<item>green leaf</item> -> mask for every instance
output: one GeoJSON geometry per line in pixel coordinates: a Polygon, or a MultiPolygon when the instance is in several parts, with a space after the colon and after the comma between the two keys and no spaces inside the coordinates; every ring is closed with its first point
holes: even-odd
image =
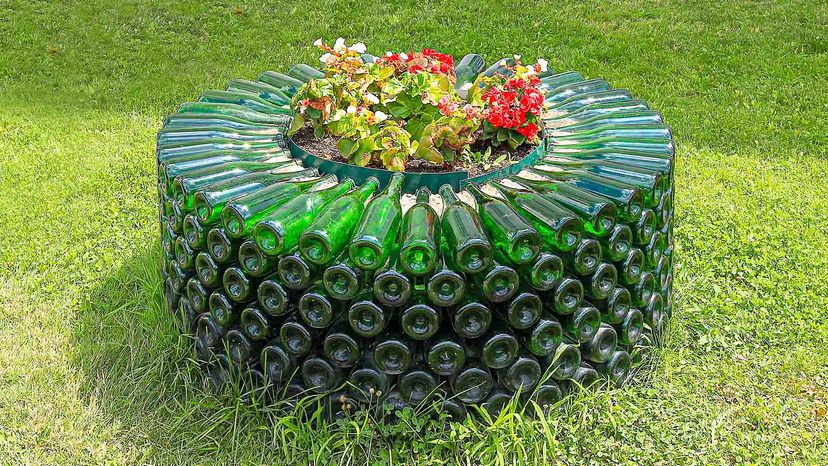
{"type": "Polygon", "coordinates": [[[350,158],[350,156],[358,147],[358,143],[352,139],[342,138],[337,141],[337,146],[340,151],[346,158],[350,158]]]}
{"type": "Polygon", "coordinates": [[[504,128],[500,128],[497,132],[496,137],[497,143],[501,143],[509,139],[509,132],[508,130],[504,128]]]}
{"type": "Polygon", "coordinates": [[[299,131],[305,124],[305,120],[303,116],[297,113],[294,117],[291,123],[291,127],[289,128],[288,135],[292,135],[299,131]]]}
{"type": "Polygon", "coordinates": [[[325,132],[325,129],[323,125],[319,125],[319,126],[314,127],[314,133],[313,131],[314,136],[316,139],[320,139],[324,136],[325,132]]]}

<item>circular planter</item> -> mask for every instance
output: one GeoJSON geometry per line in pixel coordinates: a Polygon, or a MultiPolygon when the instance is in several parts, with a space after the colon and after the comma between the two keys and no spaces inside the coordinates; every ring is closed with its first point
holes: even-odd
{"type": "MultiPolygon", "coordinates": [[[[455,418],[466,415],[465,404],[478,404],[494,414],[518,391],[521,401],[549,409],[557,406],[568,392],[593,384],[623,384],[646,350],[656,342],[672,312],[673,145],[670,130],[647,104],[598,80],[586,80],[578,73],[545,74],[542,79],[550,111],[545,117],[545,140],[529,155],[514,164],[471,179],[466,172],[406,174],[399,191],[408,195],[424,187],[450,201],[454,191],[470,191],[463,204],[448,204],[441,213],[426,205],[430,198],[418,193],[419,204],[377,223],[389,236],[367,256],[347,254],[358,241],[353,235],[354,224],[369,210],[331,212],[346,192],[366,192],[364,199],[375,199],[394,173],[335,162],[309,154],[284,136],[291,117],[285,102],[303,82],[320,75],[318,70],[298,64],[287,73],[265,72],[255,81],[233,80],[226,91],[209,91],[166,118],[158,137],[159,203],[165,301],[183,333],[192,336],[194,355],[215,385],[239,378],[249,395],[271,401],[311,394],[322,394],[331,415],[339,416],[360,405],[396,408],[427,403],[455,418]],[[310,182],[290,182],[299,169],[304,178],[328,174],[327,183],[339,182],[342,189],[317,208],[298,203],[310,182]],[[327,225],[353,224],[344,239],[301,244],[284,231],[327,225]],[[414,231],[432,245],[414,246],[414,231]],[[480,207],[481,191],[494,198],[480,207]],[[367,183],[379,185],[371,189],[352,191],[367,183]]],[[[484,66],[475,57],[476,69],[457,71],[471,80],[484,66]]]]}

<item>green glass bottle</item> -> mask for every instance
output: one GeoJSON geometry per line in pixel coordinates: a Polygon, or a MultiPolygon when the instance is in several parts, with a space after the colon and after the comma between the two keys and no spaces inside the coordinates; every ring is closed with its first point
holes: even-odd
{"type": "MultiPolygon", "coordinates": [[[[296,168],[302,168],[295,162],[277,163],[240,161],[242,162],[229,162],[216,165],[212,165],[183,173],[170,180],[170,195],[187,211],[192,210],[195,202],[195,196],[198,191],[203,189],[212,190],[218,190],[230,188],[245,181],[244,175],[262,174],[277,169],[290,172],[296,168]]],[[[185,163],[168,164],[168,166],[180,166],[185,163]]],[[[194,160],[186,163],[194,164],[194,160]]]]}
{"type": "Polygon", "coordinates": [[[655,210],[657,215],[657,225],[659,228],[663,228],[671,221],[674,212],[673,207],[673,192],[671,187],[667,185],[659,200],[655,210]]]}
{"type": "Polygon", "coordinates": [[[582,283],[576,279],[567,277],[561,280],[555,289],[551,299],[547,301],[547,306],[550,310],[559,315],[565,315],[572,314],[578,309],[582,302],[584,295],[584,291],[582,283]]]}
{"type": "Polygon", "coordinates": [[[383,372],[390,375],[399,375],[407,371],[411,364],[416,352],[414,344],[398,330],[392,330],[377,338],[374,348],[374,361],[377,367],[383,372]]]}
{"type": "Polygon", "coordinates": [[[618,282],[626,286],[632,285],[638,282],[645,267],[645,260],[644,253],[638,248],[631,248],[623,260],[614,262],[617,272],[618,278],[618,282]]]}
{"type": "Polygon", "coordinates": [[[307,388],[316,393],[327,393],[335,389],[343,380],[345,376],[344,371],[320,355],[311,355],[303,362],[301,370],[304,383],[307,388]]]}
{"type": "Polygon", "coordinates": [[[482,72],[485,65],[484,59],[479,54],[467,54],[461,59],[455,67],[455,75],[456,77],[455,88],[464,99],[475,81],[478,75],[482,72]]]}
{"type": "Polygon", "coordinates": [[[203,314],[198,317],[196,325],[196,340],[204,346],[213,349],[220,349],[223,342],[226,331],[223,326],[218,325],[209,314],[203,314]]]}
{"type": "Polygon", "coordinates": [[[273,125],[275,124],[258,123],[241,117],[218,113],[208,113],[176,112],[165,117],[163,121],[163,128],[173,128],[182,127],[186,128],[197,127],[205,127],[222,126],[242,130],[257,130],[263,128],[275,128],[284,132],[287,130],[287,123],[289,123],[289,119],[281,118],[285,123],[273,125]]]}
{"type": "Polygon", "coordinates": [[[221,218],[222,209],[233,199],[255,192],[267,186],[286,180],[318,176],[318,171],[314,168],[297,171],[257,172],[240,176],[220,183],[208,185],[194,194],[193,201],[193,209],[201,223],[211,225],[218,222],[221,218]]]}
{"type": "Polygon", "coordinates": [[[416,203],[407,211],[403,217],[400,235],[400,263],[405,273],[415,277],[423,277],[431,274],[437,269],[439,258],[439,231],[438,216],[435,210],[429,204],[431,193],[427,188],[421,187],[416,192],[416,203]]]}
{"type": "Polygon", "coordinates": [[[522,282],[527,284],[536,290],[541,291],[548,291],[553,289],[558,284],[564,273],[564,265],[562,260],[557,255],[543,251],[534,262],[534,263],[516,267],[518,273],[522,282]]]}
{"type": "Polygon", "coordinates": [[[591,340],[600,327],[601,321],[601,315],[597,308],[590,305],[584,305],[576,310],[573,314],[560,316],[560,320],[566,336],[580,342],[585,342],[591,340]]]}
{"type": "Polygon", "coordinates": [[[626,345],[630,347],[634,346],[643,333],[644,319],[643,315],[639,309],[631,308],[622,322],[613,326],[616,331],[618,338],[618,343],[626,345]]]}
{"type": "Polygon", "coordinates": [[[580,276],[588,276],[592,275],[601,263],[602,257],[602,253],[600,244],[597,240],[591,239],[582,239],[574,251],[563,253],[561,257],[568,271],[580,276]]]}
{"type": "Polygon", "coordinates": [[[232,200],[221,210],[221,221],[228,236],[235,239],[249,236],[257,222],[269,213],[293,198],[310,190],[320,189],[329,184],[336,181],[336,175],[326,175],[305,180],[289,181],[274,184],[232,200]]]}
{"type": "Polygon", "coordinates": [[[502,385],[495,385],[491,392],[487,395],[485,400],[481,403],[481,407],[485,410],[493,421],[497,419],[501,412],[511,403],[515,394],[502,385]]]}
{"type": "Polygon", "coordinates": [[[616,350],[611,355],[607,361],[595,365],[594,368],[599,374],[605,377],[617,387],[623,386],[628,378],[630,373],[632,362],[631,358],[628,352],[623,350],[616,350]]]}
{"type": "Polygon", "coordinates": [[[352,179],[345,179],[337,185],[317,191],[307,192],[295,197],[268,214],[254,227],[252,235],[258,247],[267,255],[278,255],[297,246],[299,237],[304,230],[313,220],[328,204],[355,186],[352,179]]]}
{"type": "Polygon", "coordinates": [[[592,79],[584,81],[570,83],[550,90],[544,96],[545,103],[550,106],[563,101],[572,96],[593,92],[606,91],[610,89],[610,85],[604,79],[592,79]]]}
{"type": "Polygon", "coordinates": [[[629,166],[633,166],[660,172],[666,174],[672,174],[673,160],[668,157],[656,156],[625,149],[605,149],[583,150],[568,150],[564,148],[554,148],[547,152],[547,159],[551,161],[556,161],[564,163],[568,163],[588,161],[606,161],[618,163],[629,166]]]}
{"type": "Polygon", "coordinates": [[[672,269],[672,262],[671,255],[667,255],[667,253],[663,254],[654,268],[653,273],[656,278],[656,282],[660,288],[664,288],[668,282],[668,276],[670,276],[672,269]]]}
{"type": "Polygon", "coordinates": [[[189,336],[193,334],[196,329],[195,327],[195,323],[198,317],[198,313],[193,308],[190,304],[189,300],[186,296],[182,296],[179,300],[179,306],[176,317],[179,329],[182,335],[189,336]]]}
{"type": "Polygon", "coordinates": [[[665,322],[664,305],[663,298],[660,292],[653,292],[642,310],[645,322],[649,327],[655,331],[660,330],[665,322]]]}
{"type": "Polygon", "coordinates": [[[298,362],[294,356],[289,353],[279,341],[277,337],[268,343],[262,350],[260,356],[260,363],[269,382],[275,385],[281,385],[290,380],[298,368],[298,362]]]}
{"type": "Polygon", "coordinates": [[[352,367],[358,362],[361,356],[362,348],[366,346],[366,342],[363,338],[355,334],[351,329],[347,318],[342,318],[337,320],[331,327],[323,341],[323,355],[337,366],[346,368],[352,367]]]}
{"type": "Polygon", "coordinates": [[[238,322],[241,312],[246,305],[232,302],[219,288],[210,294],[208,304],[210,314],[216,323],[226,328],[230,328],[238,322]]]}
{"type": "Polygon", "coordinates": [[[566,392],[570,393],[580,389],[587,389],[592,388],[601,383],[600,375],[590,366],[586,363],[582,363],[581,367],[578,367],[570,380],[565,381],[563,385],[566,392]]]}
{"type": "Polygon", "coordinates": [[[278,274],[281,279],[283,284],[289,289],[297,291],[306,289],[320,278],[320,269],[316,266],[307,262],[299,253],[295,248],[291,253],[285,255],[280,258],[278,264],[278,274]]]}
{"type": "Polygon", "coordinates": [[[426,364],[421,361],[401,375],[398,381],[398,388],[403,399],[413,406],[418,406],[425,402],[434,394],[439,383],[438,377],[429,370],[426,364]]]}
{"type": "Polygon", "coordinates": [[[258,248],[252,239],[248,239],[241,244],[238,251],[239,267],[248,275],[254,277],[258,277],[271,272],[275,271],[278,262],[273,258],[264,255],[258,248]]]}
{"type": "Polygon", "coordinates": [[[582,131],[564,133],[560,131],[553,131],[548,137],[557,144],[569,140],[585,141],[596,140],[609,137],[623,139],[630,141],[672,140],[672,133],[669,125],[659,124],[650,124],[618,125],[606,123],[595,128],[582,131]]]}
{"type": "Polygon", "coordinates": [[[654,211],[650,209],[645,209],[637,222],[631,227],[633,231],[633,243],[640,246],[648,245],[655,231],[657,231],[657,224],[658,220],[654,211]]]}
{"type": "Polygon", "coordinates": [[[244,334],[240,328],[233,328],[227,332],[225,340],[227,347],[227,353],[230,358],[236,365],[244,367],[257,362],[260,353],[258,349],[244,334]]]}
{"type": "Polygon", "coordinates": [[[428,304],[424,296],[415,296],[412,300],[412,304],[403,311],[400,317],[400,325],[403,332],[411,339],[420,341],[430,338],[439,330],[441,318],[439,311],[428,304]]]}
{"type": "Polygon", "coordinates": [[[298,311],[304,322],[312,328],[320,329],[329,328],[334,321],[341,307],[328,296],[323,286],[319,284],[305,292],[299,300],[298,311]]]}
{"type": "Polygon", "coordinates": [[[493,303],[500,303],[508,301],[517,293],[519,286],[519,277],[516,271],[510,267],[493,261],[492,266],[485,274],[479,274],[472,277],[472,282],[475,286],[475,290],[482,294],[487,300],[493,303]]]}
{"type": "Polygon", "coordinates": [[[270,85],[277,89],[286,95],[292,97],[304,83],[296,78],[278,72],[270,71],[265,71],[257,76],[257,81],[270,85]]]}
{"type": "Polygon", "coordinates": [[[492,320],[492,314],[490,309],[486,305],[467,296],[464,303],[453,308],[449,308],[447,312],[453,329],[460,336],[466,338],[477,338],[483,336],[489,330],[492,320]]]}
{"type": "Polygon", "coordinates": [[[497,371],[498,382],[511,391],[517,393],[524,393],[531,392],[537,385],[540,381],[542,376],[542,370],[540,364],[535,356],[525,349],[521,349],[513,363],[507,367],[497,371]]]}
{"type": "Polygon", "coordinates": [[[459,372],[464,366],[466,359],[466,353],[463,340],[455,334],[446,330],[438,332],[433,338],[426,340],[424,347],[425,353],[425,358],[430,369],[435,373],[441,376],[450,376],[459,372]]]}
{"type": "Polygon", "coordinates": [[[612,179],[593,174],[576,168],[563,167],[556,163],[554,158],[547,157],[536,166],[527,168],[526,172],[548,179],[568,183],[580,189],[611,200],[615,203],[618,217],[628,222],[637,220],[644,207],[644,196],[641,190],[635,186],[616,181],[612,179]]]}
{"type": "Polygon", "coordinates": [[[324,271],[323,276],[323,283],[327,291],[332,298],[344,301],[353,299],[365,286],[368,278],[362,269],[357,268],[351,259],[348,251],[343,251],[333,264],[324,271]]]}
{"type": "Polygon", "coordinates": [[[617,217],[617,209],[610,199],[597,195],[571,184],[547,179],[531,179],[518,176],[517,181],[522,184],[530,187],[549,199],[563,206],[579,215],[584,222],[584,227],[586,231],[598,237],[606,236],[616,223],[617,217]]]}
{"type": "Polygon", "coordinates": [[[273,125],[286,128],[292,118],[288,115],[280,114],[270,114],[259,112],[244,106],[232,103],[198,102],[187,102],[179,105],[177,112],[181,114],[195,113],[200,114],[209,114],[216,117],[223,116],[233,117],[245,120],[254,124],[262,124],[273,125]]]}
{"type": "Polygon", "coordinates": [[[629,289],[632,297],[632,302],[634,306],[645,306],[649,301],[652,295],[657,292],[658,288],[654,275],[649,271],[646,270],[641,273],[639,280],[629,289]]]}
{"type": "MultiPolygon", "coordinates": [[[[403,306],[408,302],[411,297],[412,289],[412,284],[409,278],[404,275],[400,261],[400,256],[395,252],[391,252],[387,263],[375,272],[373,284],[374,295],[377,301],[384,306],[395,307],[403,306]]],[[[398,246],[394,245],[392,249],[396,250],[398,246]]]]}
{"type": "Polygon", "coordinates": [[[193,276],[192,272],[182,269],[177,260],[171,263],[172,272],[170,275],[171,282],[174,290],[179,293],[184,293],[187,281],[193,276]]]}
{"type": "Polygon", "coordinates": [[[578,216],[566,208],[533,191],[518,187],[508,186],[500,182],[491,183],[506,197],[519,213],[533,225],[540,235],[546,247],[558,251],[565,252],[573,249],[581,239],[584,229],[584,223],[578,216]]]}
{"type": "Polygon", "coordinates": [[[281,326],[279,332],[279,340],[287,352],[297,358],[306,356],[311,353],[318,344],[321,335],[321,331],[306,325],[301,319],[298,314],[292,314],[281,326]]]}
{"type": "Polygon", "coordinates": [[[666,247],[666,241],[663,235],[660,231],[655,231],[649,243],[644,248],[646,263],[648,267],[654,268],[661,258],[666,247]]]}
{"type": "Polygon", "coordinates": [[[585,295],[592,300],[599,300],[606,299],[615,287],[617,283],[617,270],[612,264],[602,261],[591,276],[580,278],[584,286],[585,295]]]}
{"type": "Polygon", "coordinates": [[[176,239],[174,248],[176,260],[180,268],[189,274],[190,272],[194,272],[195,268],[195,260],[196,252],[192,249],[183,236],[180,236],[176,239]]]}
{"type": "Polygon", "coordinates": [[[546,380],[538,386],[534,393],[529,397],[529,402],[536,404],[536,407],[529,405],[537,411],[544,416],[549,416],[553,411],[557,411],[563,413],[564,409],[561,403],[564,398],[563,393],[558,383],[553,380],[546,380]]]}
{"type": "Polygon", "coordinates": [[[186,287],[186,292],[189,303],[195,312],[200,314],[208,310],[208,301],[211,290],[207,289],[199,280],[198,278],[194,276],[188,280],[186,287]]]}
{"type": "Polygon", "coordinates": [[[253,277],[249,276],[242,271],[240,267],[234,266],[226,269],[223,276],[223,285],[224,291],[229,298],[235,302],[239,303],[243,303],[253,299],[256,295],[257,288],[262,279],[258,277],[253,277]]]}
{"type": "Polygon", "coordinates": [[[527,222],[505,201],[485,193],[476,185],[468,184],[466,188],[476,200],[480,221],[491,239],[493,247],[506,256],[512,264],[521,265],[531,263],[537,258],[541,249],[541,237],[535,228],[527,222]]]}
{"type": "Polygon", "coordinates": [[[200,95],[198,100],[202,102],[236,104],[264,114],[277,115],[289,115],[291,112],[289,106],[285,105],[278,106],[271,102],[261,98],[253,93],[245,91],[231,91],[209,90],[204,92],[200,95]]]}
{"type": "Polygon", "coordinates": [[[278,106],[285,105],[289,105],[292,98],[274,86],[263,82],[257,82],[240,79],[234,79],[229,82],[226,90],[231,91],[243,91],[253,93],[259,97],[278,106]]]}
{"type": "Polygon", "coordinates": [[[583,358],[595,363],[602,363],[608,361],[615,350],[617,343],[617,335],[614,329],[603,322],[591,340],[581,343],[580,350],[583,358]]]}
{"type": "Polygon", "coordinates": [[[602,321],[607,323],[614,324],[622,322],[631,308],[631,302],[632,300],[630,292],[622,286],[616,286],[606,299],[592,301],[601,312],[602,316],[602,321]]]}
{"type": "Polygon", "coordinates": [[[234,151],[240,154],[250,152],[284,150],[284,143],[281,141],[273,141],[255,142],[235,141],[231,139],[216,139],[209,138],[198,141],[192,141],[190,145],[157,149],[156,156],[158,163],[165,164],[182,162],[204,158],[214,152],[223,150],[234,151]]]}
{"type": "Polygon", "coordinates": [[[322,211],[311,223],[300,236],[299,243],[299,251],[306,260],[317,265],[325,265],[333,261],[347,245],[362,215],[366,201],[379,186],[379,181],[375,178],[371,177],[366,180],[364,184],[351,192],[335,200],[322,211]]]}
{"type": "Polygon", "coordinates": [[[455,271],[455,267],[450,256],[447,251],[447,246],[444,240],[441,240],[441,255],[436,272],[428,279],[426,287],[427,295],[430,301],[437,306],[446,307],[453,306],[461,302],[466,292],[466,283],[463,277],[455,271]]]}
{"type": "Polygon", "coordinates": [[[168,199],[165,207],[168,212],[167,215],[167,223],[171,230],[177,235],[183,234],[183,221],[186,213],[174,199],[168,199]]]}
{"type": "Polygon", "coordinates": [[[547,356],[554,352],[563,339],[563,329],[558,319],[548,312],[543,312],[534,326],[518,333],[518,339],[521,345],[537,356],[547,356]]]}
{"type": "Polygon", "coordinates": [[[584,77],[580,73],[573,71],[568,71],[540,78],[540,83],[539,87],[545,92],[548,92],[554,89],[570,84],[584,81],[584,77]]]}
{"type": "Polygon", "coordinates": [[[476,354],[480,354],[481,358],[486,365],[493,369],[501,369],[510,365],[517,356],[519,348],[519,344],[516,338],[509,328],[502,322],[494,320],[488,333],[478,340],[474,342],[476,354]]]}
{"type": "Polygon", "coordinates": [[[576,151],[598,149],[627,149],[637,151],[655,156],[672,157],[675,150],[673,140],[665,139],[654,139],[642,141],[632,141],[622,138],[610,136],[596,139],[581,141],[574,139],[561,140],[556,142],[553,147],[553,151],[557,148],[561,151],[576,151]]]}
{"type": "MultiPolygon", "coordinates": [[[[632,99],[630,100],[613,100],[600,102],[594,101],[591,103],[585,102],[585,105],[567,110],[550,110],[543,115],[545,124],[554,123],[553,127],[564,126],[582,121],[585,121],[599,115],[615,115],[630,112],[650,110],[649,106],[645,101],[638,99],[632,99]]],[[[591,99],[593,95],[587,94],[583,94],[584,99],[591,99]]]]}
{"type": "Polygon", "coordinates": [[[543,115],[546,117],[552,117],[564,115],[577,111],[581,108],[598,104],[623,103],[633,99],[629,91],[622,89],[613,89],[611,90],[601,90],[573,95],[549,107],[548,111],[543,115]]]}
{"type": "Polygon", "coordinates": [[[402,174],[394,174],[383,192],[377,196],[367,205],[354,234],[348,249],[351,260],[358,267],[364,270],[375,270],[385,264],[392,245],[397,239],[402,217],[402,209],[400,203],[400,196],[405,179],[402,174]]]}
{"type": "Polygon", "coordinates": [[[263,142],[283,140],[283,132],[280,128],[272,126],[253,129],[239,129],[226,126],[199,126],[193,127],[180,126],[176,127],[163,128],[156,134],[156,141],[157,147],[162,148],[185,146],[211,138],[233,140],[239,142],[263,142]]]}
{"type": "Polygon", "coordinates": [[[192,250],[203,250],[206,246],[206,238],[208,231],[193,214],[187,214],[182,224],[182,237],[192,250]]]}
{"type": "Polygon", "coordinates": [[[322,79],[325,75],[322,71],[306,64],[299,63],[299,64],[292,65],[287,74],[303,82],[307,82],[313,79],[322,79]]]}
{"type": "Polygon", "coordinates": [[[369,348],[362,352],[361,358],[349,375],[348,379],[351,395],[359,401],[365,403],[376,401],[389,391],[392,381],[390,377],[379,369],[374,362],[374,356],[373,349],[369,348]]]}
{"type": "Polygon", "coordinates": [[[271,276],[261,282],[257,290],[257,297],[262,310],[273,316],[282,316],[287,314],[293,310],[291,304],[291,296],[288,290],[278,277],[271,276]]]}
{"type": "Polygon", "coordinates": [[[543,308],[542,301],[538,295],[529,291],[521,291],[500,310],[505,317],[510,327],[519,330],[525,330],[535,325],[540,318],[543,308]]]}
{"type": "Polygon", "coordinates": [[[224,269],[224,267],[216,263],[210,254],[205,251],[203,251],[197,254],[195,261],[196,275],[204,286],[212,289],[221,286],[224,269]]]}
{"type": "Polygon", "coordinates": [[[369,288],[359,293],[355,298],[348,311],[348,319],[352,330],[358,335],[365,337],[374,337],[383,332],[390,322],[392,311],[389,309],[384,309],[372,301],[373,297],[373,291],[369,288]]]}
{"type": "Polygon", "coordinates": [[[577,346],[566,343],[560,343],[553,353],[540,359],[541,366],[546,374],[547,372],[553,380],[566,380],[572,377],[580,365],[581,361],[581,354],[577,346]]]}
{"type": "Polygon", "coordinates": [[[494,382],[490,369],[479,359],[475,357],[469,357],[458,374],[449,378],[449,385],[454,395],[461,401],[465,403],[480,403],[492,389],[494,382]]]}
{"type": "Polygon", "coordinates": [[[558,157],[552,157],[540,163],[561,167],[573,168],[621,183],[639,188],[643,194],[644,206],[649,207],[655,207],[669,186],[669,175],[657,170],[605,160],[583,160],[573,161],[558,157]]]}
{"type": "Polygon", "coordinates": [[[275,337],[275,333],[278,328],[280,322],[264,312],[253,304],[249,304],[242,310],[239,321],[241,329],[246,337],[253,342],[259,342],[268,340],[275,337]]]}
{"type": "MultiPolygon", "coordinates": [[[[637,111],[608,114],[596,115],[578,122],[563,126],[558,126],[554,129],[546,131],[545,136],[550,137],[565,136],[592,131],[605,126],[616,127],[644,125],[659,125],[663,124],[663,118],[659,112],[648,110],[639,110],[637,111]]],[[[615,94],[611,91],[599,97],[603,97],[611,99],[623,96],[623,94],[615,94]]],[[[567,105],[556,106],[554,110],[568,110],[567,105]]],[[[611,100],[605,100],[606,103],[611,100]]]]}
{"type": "Polygon", "coordinates": [[[602,257],[611,261],[619,261],[625,258],[632,246],[633,238],[633,233],[629,226],[622,224],[617,224],[607,237],[599,239],[602,250],[602,257]]]}
{"type": "Polygon", "coordinates": [[[207,239],[207,250],[211,256],[218,264],[223,265],[229,264],[237,259],[239,249],[241,241],[231,239],[223,228],[213,228],[208,232],[207,239]]]}
{"type": "MultiPolygon", "coordinates": [[[[434,414],[439,419],[445,419],[446,422],[455,422],[459,423],[464,421],[468,416],[468,412],[464,403],[460,400],[452,396],[452,397],[446,394],[438,398],[434,414]]],[[[445,391],[444,387],[438,387],[438,391],[445,391]]]]}
{"type": "Polygon", "coordinates": [[[460,271],[469,274],[475,274],[485,271],[490,267],[493,256],[492,246],[481,226],[478,216],[470,206],[459,199],[450,185],[443,185],[439,190],[444,206],[441,222],[441,231],[446,241],[447,249],[452,261],[460,271]]]}

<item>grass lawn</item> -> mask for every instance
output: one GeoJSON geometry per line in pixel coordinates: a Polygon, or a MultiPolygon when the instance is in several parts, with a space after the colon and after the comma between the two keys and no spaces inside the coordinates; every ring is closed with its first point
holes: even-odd
{"type": "Polygon", "coordinates": [[[402,2],[398,1],[142,2],[0,0],[0,455],[0,464],[156,463],[393,464],[585,463],[824,464],[828,459],[828,136],[828,6],[821,1],[651,2],[402,2]],[[204,89],[222,87],[228,80],[315,59],[318,54],[310,45],[318,36],[364,41],[371,51],[429,46],[458,56],[476,51],[491,61],[514,53],[547,58],[555,70],[577,70],[628,89],[663,112],[677,139],[676,312],[665,342],[629,387],[576,399],[566,415],[535,423],[506,417],[491,425],[470,422],[442,432],[415,430],[411,419],[392,432],[359,423],[317,431],[291,418],[279,419],[207,389],[161,305],[153,139],[163,116],[204,89]]]}

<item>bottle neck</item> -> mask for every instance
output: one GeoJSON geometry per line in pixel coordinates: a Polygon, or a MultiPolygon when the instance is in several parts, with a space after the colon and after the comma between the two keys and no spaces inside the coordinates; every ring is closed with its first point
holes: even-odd
{"type": "Polygon", "coordinates": [[[379,185],[379,182],[373,177],[368,179],[365,183],[356,189],[352,194],[355,197],[359,199],[363,203],[375,192],[379,185]]]}
{"type": "Polygon", "coordinates": [[[456,203],[460,201],[457,195],[451,186],[446,184],[439,188],[439,192],[446,206],[456,203]]]}
{"type": "Polygon", "coordinates": [[[396,198],[400,197],[403,186],[405,180],[404,175],[397,173],[391,176],[391,178],[388,184],[383,192],[383,195],[396,198]]]}
{"type": "Polygon", "coordinates": [[[420,187],[416,193],[416,204],[428,204],[430,200],[431,193],[429,189],[425,187],[420,187]]]}
{"type": "Polygon", "coordinates": [[[480,205],[491,200],[491,196],[488,195],[483,192],[482,191],[479,186],[470,183],[465,186],[466,190],[472,195],[476,202],[480,205]]]}
{"type": "Polygon", "coordinates": [[[522,190],[518,190],[518,189],[507,186],[498,181],[492,181],[492,185],[505,196],[510,199],[514,199],[520,194],[522,190]]]}

